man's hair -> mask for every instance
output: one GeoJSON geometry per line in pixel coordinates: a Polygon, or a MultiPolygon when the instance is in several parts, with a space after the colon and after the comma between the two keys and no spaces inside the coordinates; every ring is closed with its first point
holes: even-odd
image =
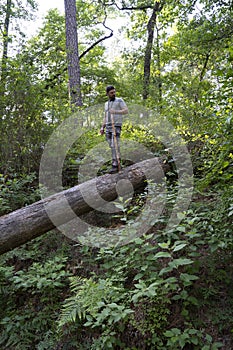
{"type": "Polygon", "coordinates": [[[115,87],[111,85],[110,85],[106,87],[106,92],[108,95],[109,91],[110,91],[115,89],[115,87]]]}

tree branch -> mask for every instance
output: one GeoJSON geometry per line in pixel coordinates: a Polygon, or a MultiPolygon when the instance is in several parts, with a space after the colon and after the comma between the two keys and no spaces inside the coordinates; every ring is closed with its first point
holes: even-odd
{"type": "Polygon", "coordinates": [[[208,62],[210,57],[210,53],[207,53],[205,59],[203,67],[200,74],[200,81],[202,81],[204,77],[205,72],[207,68],[208,62]]]}
{"type": "Polygon", "coordinates": [[[121,10],[142,10],[151,9],[154,7],[151,5],[141,5],[143,6],[130,7],[126,7],[118,8],[121,10]]]}
{"type": "Polygon", "coordinates": [[[101,42],[113,36],[113,30],[110,28],[106,26],[105,22],[107,17],[105,17],[104,21],[102,23],[103,25],[106,29],[110,30],[110,34],[103,37],[99,39],[84,51],[79,57],[80,60],[83,56],[84,56],[96,46],[101,42]]]}
{"type": "MultiPolygon", "coordinates": [[[[79,60],[80,60],[90,51],[101,42],[113,36],[113,30],[107,26],[106,27],[105,21],[106,23],[107,16],[105,16],[104,20],[102,23],[105,28],[110,31],[110,34],[103,37],[99,39],[94,43],[90,46],[83,52],[79,55],[79,60]]],[[[46,79],[46,83],[45,88],[46,90],[55,86],[56,83],[59,76],[61,76],[61,73],[65,72],[67,69],[68,68],[64,67],[61,72],[58,73],[53,75],[53,77],[49,78],[46,79]]]]}

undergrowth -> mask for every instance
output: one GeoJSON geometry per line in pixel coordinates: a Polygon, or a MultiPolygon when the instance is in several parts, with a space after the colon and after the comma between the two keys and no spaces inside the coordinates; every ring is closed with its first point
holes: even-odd
{"type": "MultiPolygon", "coordinates": [[[[163,229],[166,221],[166,215],[145,235],[132,239],[127,245],[97,248],[73,243],[56,231],[47,234],[24,246],[2,256],[0,274],[1,287],[0,291],[2,303],[0,309],[1,316],[0,327],[0,347],[7,350],[30,349],[94,349],[126,349],[130,350],[141,349],[198,349],[207,350],[222,349],[229,350],[232,346],[233,315],[232,311],[232,240],[230,234],[230,221],[232,217],[232,198],[225,193],[210,192],[205,194],[195,193],[192,205],[187,212],[183,213],[183,219],[178,227],[165,233],[163,229]]],[[[122,218],[131,220],[133,214],[122,211],[122,218]]]]}

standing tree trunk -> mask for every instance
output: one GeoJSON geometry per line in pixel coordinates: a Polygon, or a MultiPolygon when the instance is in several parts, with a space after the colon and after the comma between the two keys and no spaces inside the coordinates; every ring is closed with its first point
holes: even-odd
{"type": "Polygon", "coordinates": [[[158,96],[158,104],[159,112],[161,112],[162,108],[162,100],[163,96],[162,91],[162,86],[161,69],[161,58],[160,53],[161,53],[160,49],[159,30],[158,26],[156,24],[156,45],[157,63],[157,72],[158,70],[157,78],[158,96]]]}
{"type": "Polygon", "coordinates": [[[67,56],[68,66],[69,86],[69,90],[71,102],[72,106],[82,106],[81,85],[80,63],[79,61],[78,42],[77,24],[76,13],[76,0],[64,0],[65,8],[66,32],[66,42],[67,56]]]}
{"type": "Polygon", "coordinates": [[[154,36],[154,32],[156,24],[157,12],[161,11],[161,10],[163,6],[162,2],[158,1],[156,1],[153,7],[152,14],[147,25],[147,29],[148,35],[147,42],[144,59],[144,70],[143,91],[143,100],[147,99],[149,95],[150,76],[151,70],[151,64],[152,52],[154,36]]]}
{"type": "Polygon", "coordinates": [[[3,50],[1,66],[1,78],[2,82],[4,82],[6,77],[6,67],[8,52],[9,34],[9,26],[11,14],[11,10],[12,2],[11,0],[7,0],[6,8],[6,12],[4,24],[3,33],[3,50]]]}

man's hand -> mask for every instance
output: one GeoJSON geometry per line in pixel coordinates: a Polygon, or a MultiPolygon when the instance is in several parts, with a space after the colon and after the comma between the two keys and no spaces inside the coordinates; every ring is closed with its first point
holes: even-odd
{"type": "Polygon", "coordinates": [[[104,133],[104,127],[101,127],[100,132],[101,135],[105,134],[104,133]]]}

